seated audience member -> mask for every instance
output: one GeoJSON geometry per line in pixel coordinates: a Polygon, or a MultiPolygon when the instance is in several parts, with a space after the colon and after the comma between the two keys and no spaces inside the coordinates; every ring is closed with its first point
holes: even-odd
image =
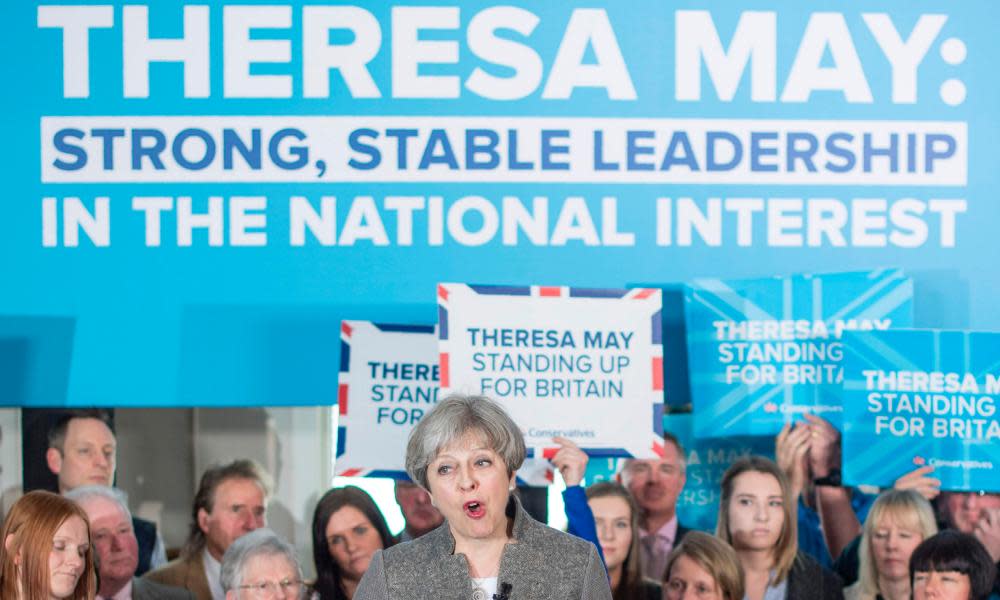
{"type": "Polygon", "coordinates": [[[974,536],[953,530],[944,530],[920,543],[911,555],[909,566],[914,600],[924,600],[932,598],[942,600],[984,600],[990,596],[996,574],[993,561],[984,547],[974,536]]]}
{"type": "MultiPolygon", "coordinates": [[[[117,443],[106,412],[98,410],[79,410],[68,412],[57,419],[48,433],[46,459],[47,467],[57,476],[59,493],[63,494],[77,487],[90,485],[113,486],[116,467],[117,443]]],[[[137,517],[132,517],[133,526],[139,546],[139,558],[135,575],[140,576],[150,570],[166,564],[165,547],[154,523],[137,517]]]]}
{"type": "Polygon", "coordinates": [[[394,488],[395,498],[404,518],[404,528],[396,538],[396,542],[406,542],[417,538],[429,532],[442,524],[444,518],[431,501],[430,495],[426,491],[411,481],[401,480],[396,480],[394,488]]]}
{"type": "Polygon", "coordinates": [[[320,500],[314,512],[312,527],[313,555],[317,576],[314,588],[318,600],[350,600],[361,578],[367,569],[375,551],[392,546],[394,542],[383,515],[367,492],[355,486],[330,489],[320,500]]]}
{"type": "Polygon", "coordinates": [[[744,596],[744,580],[742,568],[735,552],[729,545],[717,538],[699,531],[691,531],[671,553],[665,574],[664,600],[682,600],[688,598],[694,598],[698,600],[742,600],[744,596]]]}
{"type": "Polygon", "coordinates": [[[662,577],[672,547],[681,541],[688,530],[677,520],[676,509],[677,501],[686,481],[686,461],[684,451],[678,439],[667,431],[664,435],[664,455],[658,459],[631,459],[627,461],[621,474],[621,482],[629,490],[640,509],[640,545],[641,569],[644,576],[657,581],[662,577]]]}
{"type": "Polygon", "coordinates": [[[871,508],[864,525],[860,545],[860,579],[845,590],[845,599],[850,600],[909,600],[911,596],[909,565],[910,556],[917,545],[937,532],[933,511],[928,501],[915,490],[889,490],[879,495],[871,508]]]}
{"type": "Polygon", "coordinates": [[[270,478],[260,466],[249,460],[237,460],[228,464],[209,468],[203,475],[194,499],[190,532],[180,557],[161,568],[146,575],[148,579],[162,584],[188,589],[199,600],[222,600],[224,594],[220,578],[221,560],[226,550],[237,538],[256,529],[266,526],[266,505],[271,485],[270,478]]]}
{"type": "Polygon", "coordinates": [[[745,595],[748,600],[796,600],[804,598],[829,600],[843,598],[842,585],[839,577],[823,568],[812,558],[797,549],[797,523],[794,517],[790,485],[783,471],[774,462],[762,457],[752,456],[736,460],[723,475],[716,534],[736,551],[744,572],[745,595]]]}
{"type": "Polygon", "coordinates": [[[138,559],[138,546],[132,527],[131,515],[122,492],[105,486],[81,486],[67,493],[64,497],[76,503],[87,513],[93,549],[95,553],[99,587],[97,591],[97,600],[190,600],[194,597],[187,590],[166,586],[134,576],[138,559]]]}
{"type": "Polygon", "coordinates": [[[96,586],[94,566],[86,515],[80,507],[59,495],[43,491],[32,491],[21,497],[11,508],[3,524],[2,533],[3,544],[0,548],[0,598],[7,600],[92,600],[96,586]]]}
{"type": "Polygon", "coordinates": [[[861,533],[861,523],[875,497],[840,485],[841,461],[840,434],[828,421],[816,415],[806,414],[802,423],[786,424],[775,440],[776,461],[789,479],[797,524],[799,550],[808,554],[824,567],[832,567],[834,558],[861,533]]]}
{"type": "Polygon", "coordinates": [[[305,588],[302,577],[302,572],[294,548],[269,529],[256,529],[234,541],[224,554],[221,571],[221,580],[226,600],[250,600],[267,599],[300,600],[305,598],[305,588]]]}
{"type": "Polygon", "coordinates": [[[614,600],[659,600],[661,596],[661,587],[659,583],[643,577],[639,565],[638,509],[627,490],[618,483],[600,482],[587,487],[586,494],[596,525],[598,538],[608,572],[614,600]]]}

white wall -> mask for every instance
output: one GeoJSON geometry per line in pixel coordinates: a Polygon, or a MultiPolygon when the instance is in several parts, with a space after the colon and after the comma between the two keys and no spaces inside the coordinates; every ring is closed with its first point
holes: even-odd
{"type": "Polygon", "coordinates": [[[21,496],[23,479],[22,458],[21,412],[19,408],[0,408],[0,513],[5,515],[12,504],[21,496]]]}

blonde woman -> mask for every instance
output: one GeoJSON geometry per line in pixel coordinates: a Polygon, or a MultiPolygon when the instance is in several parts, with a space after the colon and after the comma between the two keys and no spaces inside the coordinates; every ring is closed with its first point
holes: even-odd
{"type": "Polygon", "coordinates": [[[860,546],[860,566],[859,581],[845,590],[846,600],[909,600],[911,596],[909,561],[914,550],[921,542],[938,532],[932,505],[916,490],[889,490],[881,494],[875,501],[864,524],[860,546]]]}

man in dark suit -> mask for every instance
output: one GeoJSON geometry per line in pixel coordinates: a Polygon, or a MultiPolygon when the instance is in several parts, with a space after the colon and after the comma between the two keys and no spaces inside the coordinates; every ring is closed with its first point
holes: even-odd
{"type": "Polygon", "coordinates": [[[643,575],[657,581],[661,581],[671,551],[689,530],[678,522],[676,511],[677,501],[686,482],[686,456],[678,439],[672,433],[664,432],[664,454],[658,459],[628,459],[621,474],[621,482],[629,489],[640,509],[640,548],[641,568],[643,575]]]}
{"type": "MultiPolygon", "coordinates": [[[[78,487],[91,485],[112,486],[115,476],[117,443],[106,412],[97,410],[66,411],[48,431],[48,449],[46,453],[46,461],[49,468],[57,477],[59,494],[64,494],[78,487]]],[[[132,516],[133,528],[139,547],[139,558],[135,575],[140,576],[151,569],[166,563],[165,548],[154,523],[132,516]]]]}
{"type": "Polygon", "coordinates": [[[99,581],[97,600],[193,600],[191,593],[181,588],[167,586],[136,578],[134,574],[138,560],[138,543],[132,529],[132,519],[122,493],[115,489],[103,486],[81,486],[67,493],[66,497],[80,505],[88,516],[99,581]]]}

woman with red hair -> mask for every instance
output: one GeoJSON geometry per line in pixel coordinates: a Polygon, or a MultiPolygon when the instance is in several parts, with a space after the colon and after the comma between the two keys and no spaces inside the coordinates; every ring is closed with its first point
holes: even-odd
{"type": "Polygon", "coordinates": [[[15,503],[4,521],[2,531],[3,544],[0,548],[0,597],[5,599],[28,600],[51,599],[92,600],[96,590],[96,579],[86,514],[74,503],[56,494],[33,490],[15,503]]]}

